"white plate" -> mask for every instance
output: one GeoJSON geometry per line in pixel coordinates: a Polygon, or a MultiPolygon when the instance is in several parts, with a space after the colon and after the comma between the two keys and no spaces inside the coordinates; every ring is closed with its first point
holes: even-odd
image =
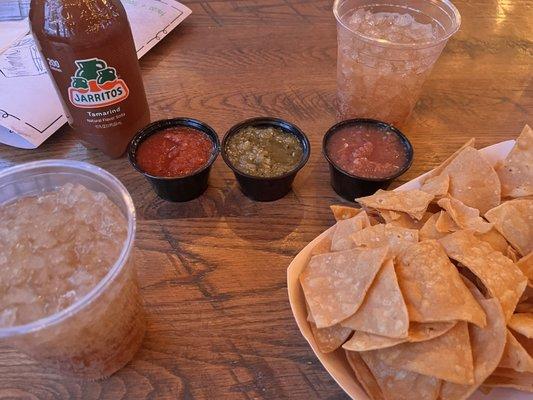
{"type": "MultiPolygon", "coordinates": [[[[298,280],[298,277],[307,264],[313,247],[325,236],[331,232],[332,228],[329,228],[310,243],[294,258],[287,270],[287,280],[289,299],[294,317],[302,334],[305,338],[324,367],[344,391],[354,400],[369,400],[364,391],[357,382],[352,371],[345,358],[341,349],[327,355],[319,351],[307,321],[307,314],[305,304],[304,295],[298,280]]],[[[469,400],[531,400],[531,394],[509,389],[495,389],[487,396],[478,391],[469,400]]],[[[480,150],[486,159],[493,164],[502,159],[509,153],[514,144],[514,140],[509,140],[485,148],[480,150]]],[[[394,190],[408,190],[418,188],[425,174],[399,187],[394,190]]]]}

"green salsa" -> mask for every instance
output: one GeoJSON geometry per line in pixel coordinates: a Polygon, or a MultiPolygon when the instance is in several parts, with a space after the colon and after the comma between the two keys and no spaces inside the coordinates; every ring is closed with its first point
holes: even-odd
{"type": "Polygon", "coordinates": [[[251,126],[242,129],[230,136],[227,142],[225,150],[229,160],[234,167],[240,171],[247,174],[258,177],[274,177],[282,175],[294,169],[301,161],[303,154],[303,148],[298,138],[294,135],[274,127],[255,127],[251,126]]]}

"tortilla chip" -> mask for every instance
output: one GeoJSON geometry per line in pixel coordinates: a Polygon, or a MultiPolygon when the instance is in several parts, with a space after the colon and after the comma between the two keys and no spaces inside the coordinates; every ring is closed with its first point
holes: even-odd
{"type": "Polygon", "coordinates": [[[386,400],[376,380],[369,369],[365,362],[357,352],[345,351],[345,354],[348,362],[354,372],[356,378],[363,388],[371,400],[386,400]]]}
{"type": "Polygon", "coordinates": [[[394,346],[398,344],[406,342],[408,340],[405,338],[391,338],[383,336],[360,331],[355,331],[351,338],[342,345],[343,349],[351,351],[357,351],[357,352],[373,350],[385,348],[394,346]]]}
{"type": "Polygon", "coordinates": [[[487,327],[481,328],[469,324],[469,333],[472,351],[474,370],[474,384],[470,385],[460,385],[455,383],[443,382],[440,395],[440,400],[460,400],[467,399],[487,378],[496,368],[505,348],[506,340],[506,332],[505,319],[502,308],[496,299],[484,299],[476,296],[482,296],[480,292],[476,290],[477,294],[473,294],[483,308],[487,316],[487,327]]]}
{"type": "Polygon", "coordinates": [[[349,219],[354,217],[362,211],[362,209],[358,208],[341,205],[331,205],[330,208],[333,213],[335,220],[337,221],[349,219]]]}
{"type": "Polygon", "coordinates": [[[512,369],[521,372],[528,372],[533,373],[533,359],[519,341],[515,337],[508,329],[507,334],[507,341],[504,352],[499,364],[499,367],[512,369]]]}
{"type": "Polygon", "coordinates": [[[317,328],[313,322],[310,322],[310,326],[317,345],[320,351],[324,353],[328,353],[333,351],[342,346],[342,345],[348,338],[352,332],[352,330],[348,328],[345,328],[338,324],[325,328],[317,328]]]}
{"type": "Polygon", "coordinates": [[[533,392],[533,373],[518,372],[511,369],[503,368],[497,368],[493,374],[485,381],[483,385],[487,387],[504,387],[511,388],[523,391],[533,392]]]}
{"type": "Polygon", "coordinates": [[[510,245],[508,245],[506,250],[503,254],[510,259],[515,263],[517,263],[520,258],[520,256],[516,250],[510,245]]]}
{"type": "Polygon", "coordinates": [[[332,326],[354,314],[363,302],[365,296],[375,277],[383,264],[388,251],[387,247],[363,250],[356,249],[333,253],[322,254],[312,257],[307,266],[299,277],[310,311],[318,328],[323,328],[332,326]]]}
{"type": "MultiPolygon", "coordinates": [[[[459,228],[471,230],[478,233],[486,233],[492,229],[492,224],[485,221],[479,214],[479,210],[467,206],[457,199],[447,197],[439,200],[438,205],[447,211],[447,213],[459,228]]],[[[441,231],[439,228],[439,224],[437,222],[437,230],[441,231]]],[[[450,231],[453,229],[450,226],[450,231]]]]}
{"type": "Polygon", "coordinates": [[[401,254],[396,269],[399,284],[407,306],[410,320],[420,322],[457,321],[468,321],[482,327],[486,325],[485,315],[482,309],[463,282],[459,273],[446,255],[441,245],[436,240],[427,240],[413,245],[401,254]]]}
{"type": "Polygon", "coordinates": [[[508,244],[504,237],[495,229],[493,228],[487,232],[482,234],[474,233],[477,238],[483,241],[488,243],[493,249],[502,253],[505,254],[508,248],[508,244]]]}
{"type": "Polygon", "coordinates": [[[426,212],[421,220],[417,220],[411,217],[406,213],[387,210],[380,210],[380,215],[385,223],[390,225],[410,229],[415,229],[419,230],[430,217],[431,217],[432,213],[426,212]]]}
{"type": "Polygon", "coordinates": [[[434,239],[437,240],[447,235],[447,233],[443,233],[438,230],[436,225],[441,216],[445,212],[441,211],[440,212],[432,215],[425,223],[419,232],[419,240],[421,241],[434,239]]]}
{"type": "Polygon", "coordinates": [[[331,249],[333,251],[339,251],[346,250],[356,247],[350,236],[353,233],[369,226],[370,226],[370,222],[366,213],[364,211],[352,218],[338,221],[335,226],[332,238],[331,249]]]}
{"type": "Polygon", "coordinates": [[[520,197],[533,195],[533,131],[527,124],[517,139],[513,148],[503,162],[496,167],[496,171],[500,179],[502,188],[502,197],[520,197]]]}
{"type": "Polygon", "coordinates": [[[416,343],[403,343],[396,346],[375,351],[378,358],[391,367],[404,369],[459,384],[474,384],[473,362],[467,323],[462,321],[456,324],[450,331],[434,339],[416,343]]]}
{"type": "Polygon", "coordinates": [[[424,175],[424,179],[422,180],[422,184],[423,184],[430,179],[439,175],[443,172],[446,168],[465,148],[470,147],[475,147],[475,138],[471,138],[442,163],[438,166],[424,175]]]}
{"type": "Polygon", "coordinates": [[[358,331],[362,331],[394,338],[402,338],[407,337],[409,325],[409,319],[406,306],[399,288],[392,260],[388,259],[379,272],[369,290],[363,303],[356,313],[347,319],[341,322],[342,326],[358,331]]]}
{"type": "Polygon", "coordinates": [[[454,320],[449,322],[441,322],[425,323],[411,322],[409,328],[407,338],[392,338],[359,331],[355,331],[352,337],[343,347],[346,349],[356,351],[367,351],[390,347],[394,346],[398,344],[407,342],[412,343],[420,342],[433,339],[446,333],[457,324],[454,320]]]}
{"type": "Polygon", "coordinates": [[[510,243],[524,256],[533,251],[533,199],[516,199],[503,203],[499,206],[488,211],[485,216],[506,239],[510,243]]]}
{"type": "Polygon", "coordinates": [[[533,252],[530,252],[529,254],[523,257],[519,260],[516,263],[523,273],[529,280],[529,286],[533,286],[533,252]]]}
{"type": "Polygon", "coordinates": [[[398,227],[388,224],[379,224],[361,230],[350,235],[356,246],[362,246],[372,248],[388,246],[390,251],[389,255],[392,257],[396,256],[406,247],[414,243],[418,242],[418,231],[416,230],[398,227]]]}
{"type": "Polygon", "coordinates": [[[533,302],[529,301],[525,301],[527,302],[520,303],[516,306],[516,310],[514,310],[518,313],[533,313],[533,302]]]}
{"type": "Polygon", "coordinates": [[[411,321],[409,329],[408,342],[414,343],[433,339],[440,336],[444,334],[454,327],[458,323],[455,321],[450,321],[448,322],[430,322],[426,323],[412,322],[411,321]]]}
{"type": "Polygon", "coordinates": [[[356,199],[357,202],[367,207],[379,210],[389,210],[401,212],[405,212],[413,218],[419,220],[423,217],[426,210],[433,197],[433,196],[419,190],[399,191],[385,191],[380,189],[373,195],[356,199]]]}
{"type": "Polygon", "coordinates": [[[459,262],[470,270],[480,279],[491,295],[499,300],[506,316],[506,321],[509,320],[526,286],[527,279],[513,262],[501,253],[494,250],[489,244],[478,239],[471,232],[465,231],[460,231],[451,234],[439,240],[449,257],[459,262]]]}
{"type": "Polygon", "coordinates": [[[490,209],[500,204],[500,195],[501,190],[498,176],[492,167],[477,150],[471,147],[468,147],[463,150],[457,156],[445,169],[450,178],[449,195],[470,207],[477,209],[483,214],[490,209]]]}
{"type": "Polygon", "coordinates": [[[529,302],[533,301],[533,287],[532,287],[528,285],[524,291],[519,301],[519,303],[526,302],[530,301],[529,302]]]}
{"type": "Polygon", "coordinates": [[[443,197],[448,193],[450,179],[448,174],[444,173],[427,179],[424,182],[421,187],[421,190],[429,194],[434,195],[435,199],[439,199],[443,197]]]}
{"type": "Polygon", "coordinates": [[[530,356],[533,356],[533,339],[527,337],[522,334],[515,331],[512,331],[513,335],[522,346],[527,352],[530,356]]]}
{"type": "Polygon", "coordinates": [[[511,329],[530,339],[533,339],[533,313],[515,313],[511,318],[508,324],[511,329]]]}
{"type": "Polygon", "coordinates": [[[435,229],[440,233],[447,234],[461,229],[459,227],[454,221],[448,212],[443,211],[438,214],[439,215],[435,223],[435,229]]]}
{"type": "Polygon", "coordinates": [[[391,367],[382,362],[377,356],[377,351],[359,353],[377,382],[386,400],[436,400],[438,395],[441,384],[439,380],[433,377],[427,376],[397,368],[391,367]]]}

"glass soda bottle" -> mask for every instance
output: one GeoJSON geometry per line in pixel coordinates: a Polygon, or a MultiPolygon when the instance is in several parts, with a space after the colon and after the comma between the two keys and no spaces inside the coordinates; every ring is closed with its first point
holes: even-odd
{"type": "Polygon", "coordinates": [[[31,0],[30,13],[30,26],[46,66],[61,100],[70,125],[74,128],[76,134],[84,143],[98,148],[112,158],[120,157],[125,151],[129,142],[137,131],[149,123],[150,119],[149,111],[132,34],[125,10],[119,0],[31,0]]]}

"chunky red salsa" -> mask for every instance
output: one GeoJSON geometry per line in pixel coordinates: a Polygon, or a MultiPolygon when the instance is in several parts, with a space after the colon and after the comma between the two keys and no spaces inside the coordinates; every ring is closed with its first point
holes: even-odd
{"type": "Polygon", "coordinates": [[[137,150],[136,161],[139,167],[150,175],[162,177],[178,177],[187,175],[195,171],[200,169],[207,164],[212,154],[213,148],[213,142],[206,134],[198,130],[187,127],[172,127],[161,131],[152,135],[142,142],[137,150]]]}
{"type": "Polygon", "coordinates": [[[400,138],[396,133],[385,128],[366,124],[343,127],[331,135],[326,145],[326,151],[330,159],[341,169],[355,176],[366,178],[386,178],[395,174],[406,164],[408,155],[407,150],[400,138]]]}

